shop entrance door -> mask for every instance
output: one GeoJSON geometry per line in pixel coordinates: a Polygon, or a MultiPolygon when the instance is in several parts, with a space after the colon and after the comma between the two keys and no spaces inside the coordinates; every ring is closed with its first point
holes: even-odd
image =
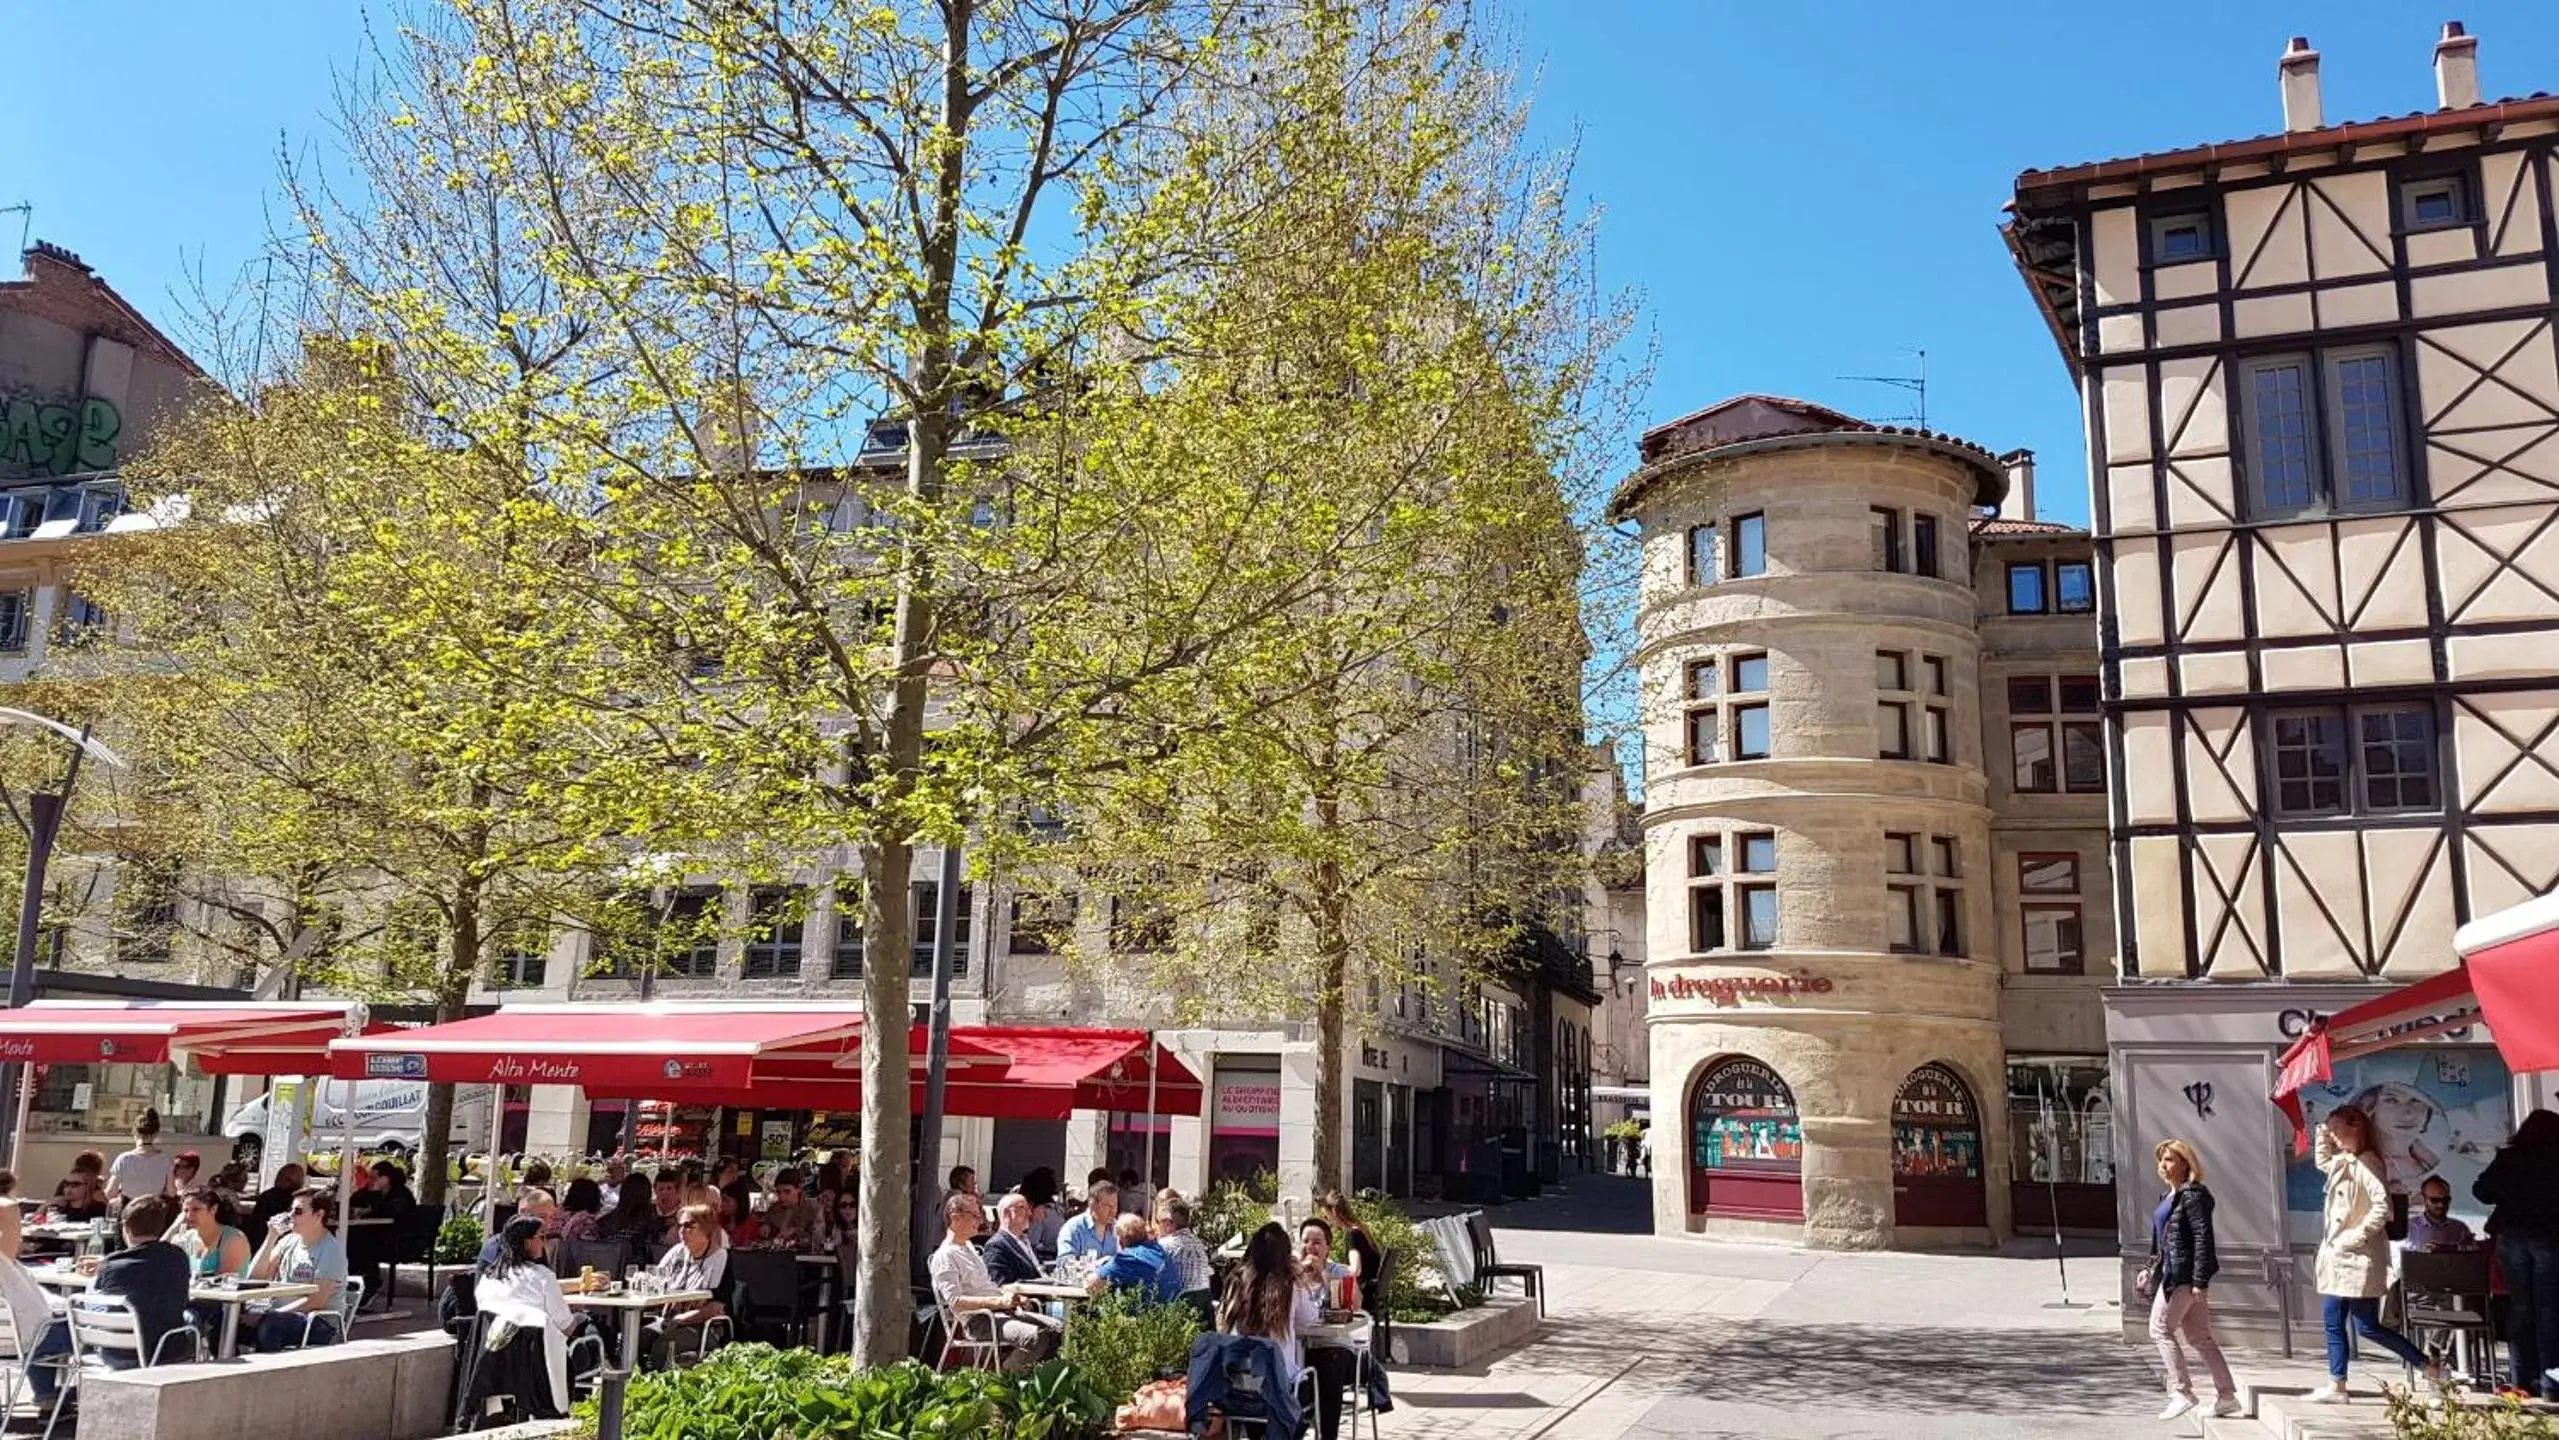
{"type": "Polygon", "coordinates": [[[1981,1120],[1978,1106],[1966,1082],[1948,1066],[1931,1061],[1909,1073],[1896,1095],[1893,1108],[1893,1137],[1895,1224],[1901,1227],[1977,1228],[1987,1225],[1981,1120]]]}
{"type": "Polygon", "coordinates": [[[1413,1153],[1413,1090],[1408,1086],[1390,1084],[1387,1088],[1388,1118],[1385,1189],[1392,1197],[1403,1198],[1411,1194],[1413,1153]]]}
{"type": "Polygon", "coordinates": [[[1359,1080],[1354,1082],[1351,1173],[1354,1190],[1382,1190],[1384,1179],[1384,1147],[1385,1139],[1383,1086],[1377,1081],[1359,1080]]]}

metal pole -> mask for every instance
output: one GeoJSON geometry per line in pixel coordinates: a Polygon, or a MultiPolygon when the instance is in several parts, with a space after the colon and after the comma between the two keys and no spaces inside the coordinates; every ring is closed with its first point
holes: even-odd
{"type": "Polygon", "coordinates": [[[1149,1046],[1148,1064],[1149,1068],[1146,1125],[1144,1142],[1145,1154],[1144,1172],[1146,1193],[1145,1202],[1138,1213],[1152,1214],[1152,1197],[1156,1189],[1154,1159],[1157,1116],[1157,1072],[1159,1049],[1154,1033],[1150,1030],[1148,1034],[1149,1046]]]}
{"type": "MultiPolygon", "coordinates": [[[[33,1000],[35,959],[41,928],[47,870],[71,788],[76,779],[81,751],[75,749],[62,794],[38,790],[27,795],[30,833],[8,1000],[10,1009],[22,1008],[33,1000]]],[[[32,1090],[26,1064],[10,1063],[0,1085],[13,1101],[6,1108],[13,1118],[9,1150],[13,1166],[18,1163],[32,1090]]]]}
{"type": "Polygon", "coordinates": [[[912,1228],[912,1248],[920,1261],[947,1231],[937,1212],[941,1198],[939,1143],[944,1118],[950,1031],[950,1005],[958,895],[963,859],[959,845],[947,845],[942,853],[938,880],[932,960],[932,995],[928,1019],[928,1057],[924,1111],[915,1162],[914,1212],[918,1222],[912,1228]]]}

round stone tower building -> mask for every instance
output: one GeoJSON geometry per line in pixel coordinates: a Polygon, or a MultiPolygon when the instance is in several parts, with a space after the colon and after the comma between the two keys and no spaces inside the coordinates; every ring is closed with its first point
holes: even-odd
{"type": "Polygon", "coordinates": [[[1806,402],[1747,395],[1651,431],[1611,513],[1641,523],[1640,677],[1644,704],[1649,1027],[1655,1096],[1654,1193],[1657,1229],[1842,1248],[1987,1242],[2008,1233],[1999,961],[1991,932],[1990,836],[1977,690],[1979,644],[1966,529],[1975,506],[1996,506],[2007,478],[1991,453],[1951,437],[1876,426],[1806,402]]]}

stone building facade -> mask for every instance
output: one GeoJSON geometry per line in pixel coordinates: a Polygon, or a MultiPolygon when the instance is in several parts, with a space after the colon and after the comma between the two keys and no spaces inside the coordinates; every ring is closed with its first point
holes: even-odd
{"type": "MultiPolygon", "coordinates": [[[[2457,925],[2559,887],[2559,347],[2559,99],[2482,100],[2475,38],[2450,24],[2435,51],[2435,107],[2365,123],[2324,122],[2318,53],[2297,37],[2278,61],[2283,130],[2268,136],[2020,174],[2006,239],[2075,380],[2086,419],[2100,600],[2105,741],[2116,786],[2108,819],[2121,981],[2105,1001],[2122,1166],[2146,1169],[2157,1141],[2189,1139],[2214,1177],[2225,1281],[2214,1288],[2218,1323],[2271,1335],[2287,1303],[2297,1322],[2317,1314],[2307,1259],[2318,1229],[2316,1175],[2289,1155],[2288,1128],[2266,1100],[2278,1052],[2311,1018],[2452,966],[2457,925]]],[[[2403,1193],[2439,1174],[2464,1214],[2478,1164],[2537,1093],[2471,1031],[2339,1065],[2334,1084],[2303,1093],[2313,1118],[2343,1100],[2387,1106],[2396,1141],[2390,1183],[2403,1193]]],[[[2148,1248],[2146,1207],[2128,1189],[2117,1216],[2127,1278],[2148,1248]]]]}
{"type": "Polygon", "coordinates": [[[1984,621],[1979,576],[2067,560],[2085,582],[2085,536],[2019,516],[1990,520],[2010,486],[2009,462],[1952,437],[1879,427],[1803,401],[1745,395],[1651,431],[1612,509],[1643,527],[1639,660],[1645,723],[1646,984],[1655,1097],[1656,1228],[1838,1248],[1989,1242],[2013,1230],[2018,1144],[2044,1145],[2049,1114],[2012,1135],[2011,1017],[2042,1052],[2094,1040],[2085,925],[2060,911],[2105,905],[2097,812],[2059,787],[2060,689],[2093,686],[2086,607],[1984,621]],[[2050,963],[2028,976],[2028,950],[2050,963]],[[2042,889],[2019,899],[2020,876],[2042,889]]]}

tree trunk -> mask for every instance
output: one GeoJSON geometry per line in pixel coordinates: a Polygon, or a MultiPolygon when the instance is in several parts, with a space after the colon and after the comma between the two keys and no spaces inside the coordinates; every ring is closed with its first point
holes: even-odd
{"type": "MultiPolygon", "coordinates": [[[[450,1167],[450,1137],[456,1093],[453,1083],[441,1082],[429,1085],[420,1141],[416,1193],[420,1204],[440,1210],[445,1201],[450,1167]]],[[[434,1023],[442,1024],[461,1019],[466,1011],[471,978],[475,974],[480,946],[479,920],[473,895],[467,895],[455,908],[447,966],[436,988],[434,1023]]]]}
{"type": "MultiPolygon", "coordinates": [[[[863,1122],[858,1307],[853,1359],[862,1368],[889,1366],[906,1358],[912,1312],[909,993],[912,943],[911,847],[903,820],[892,820],[882,837],[864,845],[863,1122]]],[[[960,245],[967,164],[972,0],[946,0],[941,142],[929,149],[933,214],[919,255],[922,282],[916,306],[906,480],[908,496],[928,509],[941,499],[952,423],[950,400],[954,390],[953,295],[960,245]]],[[[931,644],[936,620],[935,575],[929,540],[909,528],[901,539],[892,655],[894,678],[883,723],[883,765],[894,778],[890,797],[902,802],[920,778],[931,644]]]]}
{"type": "MultiPolygon", "coordinates": [[[[1346,1025],[1345,999],[1349,983],[1348,901],[1345,878],[1340,862],[1328,856],[1316,865],[1313,876],[1313,926],[1318,975],[1316,1052],[1315,1056],[1314,1187],[1317,1193],[1344,1188],[1342,1131],[1345,1089],[1343,1059],[1346,1025]]],[[[1339,825],[1339,799],[1329,794],[1318,794],[1315,807],[1322,833],[1333,834],[1339,825]]]]}

